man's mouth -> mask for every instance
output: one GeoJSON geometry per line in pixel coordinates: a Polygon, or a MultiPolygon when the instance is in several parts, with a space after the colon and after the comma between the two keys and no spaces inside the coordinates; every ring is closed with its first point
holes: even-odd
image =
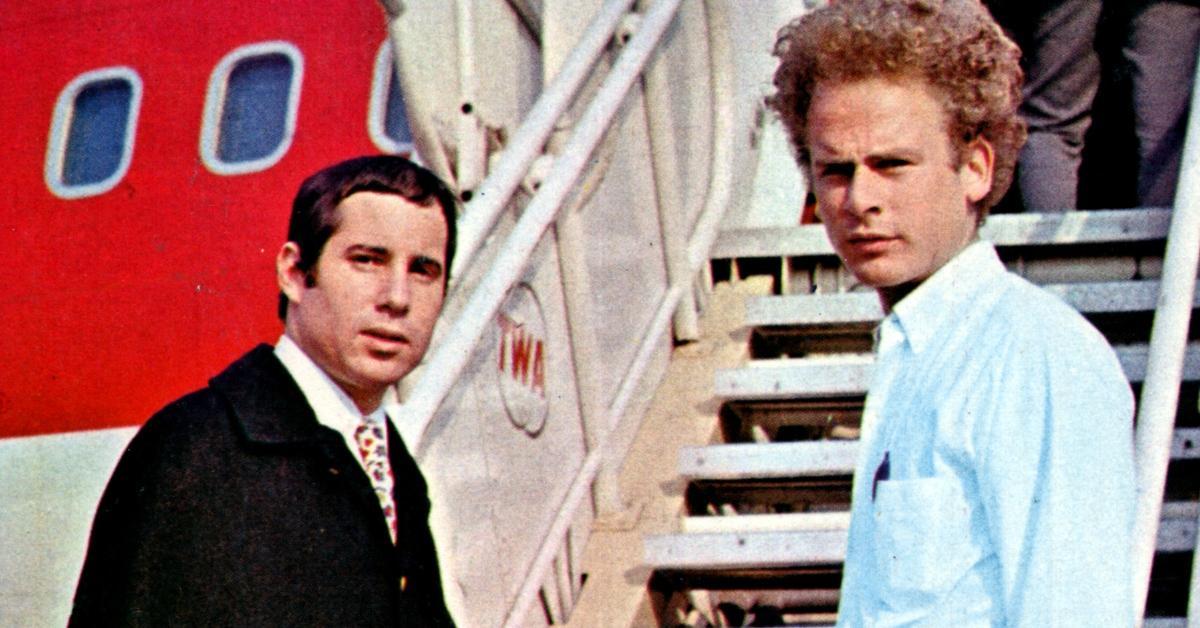
{"type": "Polygon", "coordinates": [[[396,346],[410,343],[409,339],[401,332],[385,328],[369,328],[360,333],[374,342],[387,346],[396,346]]]}
{"type": "Polygon", "coordinates": [[[899,240],[899,237],[894,235],[874,232],[862,232],[850,235],[846,240],[847,244],[856,251],[868,254],[882,252],[891,245],[899,240]]]}

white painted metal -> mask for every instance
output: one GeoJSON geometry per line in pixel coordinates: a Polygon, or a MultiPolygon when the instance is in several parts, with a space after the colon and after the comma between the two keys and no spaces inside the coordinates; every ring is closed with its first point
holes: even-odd
{"type": "MultiPolygon", "coordinates": [[[[576,180],[587,164],[589,156],[601,139],[673,13],[676,3],[662,2],[654,8],[670,5],[671,12],[649,13],[644,27],[624,50],[596,96],[583,115],[551,173],[527,207],[487,273],[427,363],[426,373],[404,404],[414,425],[414,432],[422,435],[413,448],[420,453],[424,450],[423,435],[435,412],[469,361],[473,348],[511,287],[523,272],[530,254],[554,219],[576,180]],[[651,14],[661,18],[652,25],[649,19],[651,14]]],[[[480,187],[480,198],[489,187],[490,178],[480,187]]]]}
{"type": "Polygon", "coordinates": [[[520,19],[522,23],[530,32],[536,40],[541,41],[542,28],[539,14],[530,0],[506,0],[509,5],[520,19]]]}
{"type": "Polygon", "coordinates": [[[791,532],[718,533],[649,535],[644,540],[644,553],[646,565],[654,569],[696,569],[717,568],[721,569],[781,567],[840,563],[844,560],[846,549],[846,529],[791,532]]]}
{"type": "Polygon", "coordinates": [[[787,360],[766,360],[752,362],[742,368],[718,370],[715,379],[715,395],[723,399],[754,400],[765,400],[856,395],[865,395],[869,384],[873,356],[863,355],[840,355],[836,357],[787,360]]]}
{"type": "Polygon", "coordinates": [[[848,531],[850,520],[850,511],[832,512],[792,513],[780,514],[755,514],[731,516],[692,516],[683,518],[682,531],[688,534],[698,534],[713,533],[721,534],[771,532],[801,532],[822,530],[837,531],[848,531]]]}
{"type": "MultiPolygon", "coordinates": [[[[1193,548],[1193,559],[1187,610],[1187,624],[1189,628],[1200,626],[1200,570],[1195,560],[1200,557],[1200,544],[1196,544],[1193,548]]],[[[1200,523],[1197,519],[1197,513],[1193,513],[1192,522],[1194,526],[1193,531],[1193,542],[1195,542],[1196,529],[1200,527],[1200,523]]],[[[1200,513],[1200,508],[1195,509],[1200,513]]]]}
{"type": "MultiPolygon", "coordinates": [[[[1200,261],[1200,116],[1192,116],[1189,121],[1182,157],[1182,162],[1166,249],[1161,288],[1150,340],[1146,378],[1139,403],[1136,442],[1138,505],[1134,533],[1133,571],[1135,612],[1140,619],[1144,612],[1154,551],[1155,528],[1158,524],[1170,455],[1171,433],[1178,403],[1179,385],[1186,372],[1185,353],[1190,351],[1187,340],[1195,287],[1197,266],[1200,261]]],[[[1192,102],[1200,102],[1200,80],[1196,80],[1193,87],[1192,102]]]]}
{"type": "MultiPolygon", "coordinates": [[[[981,237],[1002,246],[1042,246],[1068,244],[1129,242],[1163,239],[1167,235],[1171,214],[1169,210],[1153,208],[1045,214],[999,214],[990,216],[981,230],[981,237]]],[[[782,256],[830,256],[834,253],[821,225],[808,225],[795,227],[727,230],[718,239],[711,254],[715,258],[782,256]]]]}
{"type": "Polygon", "coordinates": [[[456,182],[459,193],[472,192],[485,176],[487,163],[487,144],[484,129],[478,113],[476,63],[475,0],[455,0],[455,13],[458,68],[458,82],[460,102],[457,129],[456,162],[456,182]]]}
{"type": "MultiPolygon", "coordinates": [[[[755,400],[779,400],[865,394],[870,381],[873,358],[867,355],[843,355],[800,359],[755,361],[741,368],[718,371],[716,378],[716,396],[726,399],[755,400]]],[[[1148,370],[1147,364],[1149,349],[1147,345],[1122,345],[1114,348],[1127,377],[1134,382],[1145,381],[1148,370]]],[[[1200,342],[1187,345],[1186,358],[1181,371],[1186,382],[1200,380],[1200,342]]]]}
{"type": "MultiPolygon", "coordinates": [[[[731,152],[734,139],[732,108],[728,101],[732,79],[730,42],[726,39],[728,20],[725,5],[719,0],[706,0],[704,7],[708,23],[710,59],[715,98],[713,131],[712,170],[705,206],[696,224],[688,250],[691,269],[697,269],[707,262],[707,252],[712,247],[722,215],[728,204],[732,187],[732,169],[725,159],[731,152]]],[[[505,627],[518,626],[528,612],[555,551],[556,544],[571,524],[573,516],[601,465],[608,438],[604,447],[589,453],[553,523],[505,622],[505,627]]],[[[610,420],[614,424],[622,418],[647,368],[685,289],[690,289],[690,280],[687,285],[672,285],[665,295],[629,369],[608,409],[610,420]]],[[[645,17],[639,37],[648,29],[653,29],[651,15],[660,10],[674,12],[678,7],[678,0],[661,0],[645,17]]],[[[663,17],[656,15],[654,23],[663,17]]]]}
{"type": "MultiPolygon", "coordinates": [[[[687,517],[682,525],[685,532],[647,536],[644,548],[647,566],[657,569],[732,569],[746,567],[792,566],[842,563],[845,557],[846,539],[850,521],[849,512],[843,512],[687,517]]],[[[1189,551],[1196,547],[1197,515],[1199,509],[1194,501],[1164,504],[1156,545],[1158,550],[1168,552],[1189,551]]]]}
{"type": "Polygon", "coordinates": [[[877,293],[871,292],[801,295],[763,296],[747,299],[744,323],[750,327],[763,326],[850,324],[875,324],[884,317],[877,293]]]}
{"type": "MultiPolygon", "coordinates": [[[[859,444],[859,440],[824,440],[816,441],[782,442],[759,444],[727,444],[682,448],[678,456],[678,473],[685,479],[723,480],[849,474],[853,472],[859,444]]],[[[1179,428],[1174,431],[1170,457],[1175,460],[1200,459],[1200,428],[1179,428]]]]}
{"type": "Polygon", "coordinates": [[[423,163],[446,182],[454,182],[454,176],[445,147],[436,135],[433,113],[436,107],[434,94],[429,90],[422,89],[418,78],[420,59],[406,53],[405,41],[415,40],[416,27],[403,19],[405,8],[403,0],[380,0],[388,16],[388,35],[394,57],[394,66],[401,91],[405,96],[405,107],[415,145],[423,163]]]}
{"type": "Polygon", "coordinates": [[[136,432],[134,427],[0,440],[0,546],[0,626],[65,626],[70,613],[76,584],[87,546],[90,528],[98,502],[118,458],[136,432]]]}
{"type": "Polygon", "coordinates": [[[459,225],[457,249],[452,272],[454,276],[463,276],[496,223],[497,219],[524,178],[535,159],[539,156],[557,121],[569,106],[597,60],[607,46],[622,18],[633,4],[633,0],[611,0],[604,5],[564,63],[551,84],[547,86],[503,152],[495,161],[496,167],[476,191],[471,201],[465,205],[459,225]]]}
{"type": "MultiPolygon", "coordinates": [[[[584,217],[579,211],[585,200],[578,198],[561,211],[555,230],[564,301],[569,328],[572,364],[579,399],[580,417],[584,427],[586,450],[590,452],[599,448],[610,425],[605,410],[604,390],[599,371],[606,364],[596,333],[598,325],[592,307],[593,291],[587,259],[588,239],[584,217]]],[[[551,83],[574,48],[564,44],[575,40],[568,20],[552,19],[544,26],[543,63],[546,83],[551,83]]],[[[603,514],[620,510],[621,500],[618,485],[611,473],[601,471],[593,484],[592,497],[598,513],[603,514]]],[[[542,164],[551,167],[556,156],[561,153],[561,130],[548,143],[542,164]]],[[[550,11],[563,9],[550,7],[550,11]]]]}
{"type": "Polygon", "coordinates": [[[732,444],[685,448],[679,451],[678,468],[682,478],[729,479],[785,477],[852,473],[858,452],[858,440],[835,441],[828,440],[751,444],[732,444]]]}
{"type": "MultiPolygon", "coordinates": [[[[645,102],[644,110],[650,143],[651,159],[663,248],[669,283],[674,284],[692,279],[693,273],[687,262],[688,225],[682,199],[683,184],[680,179],[675,138],[679,131],[675,126],[673,113],[676,109],[672,100],[672,80],[666,65],[659,60],[652,60],[648,65],[642,79],[645,102]]],[[[674,315],[674,335],[677,340],[694,340],[699,338],[699,324],[693,292],[684,291],[674,315]]],[[[638,2],[639,9],[647,4],[645,0],[638,2]]]]}
{"type": "MultiPolygon", "coordinates": [[[[874,291],[823,295],[791,295],[754,297],[747,301],[745,319],[747,326],[771,326],[845,324],[874,324],[883,318],[882,309],[874,291]]],[[[1044,285],[1044,289],[1056,295],[1082,313],[1122,313],[1154,310],[1160,283],[1154,279],[1133,281],[1093,282],[1044,285]]],[[[1200,295],[1193,298],[1193,305],[1200,308],[1200,295]]]]}

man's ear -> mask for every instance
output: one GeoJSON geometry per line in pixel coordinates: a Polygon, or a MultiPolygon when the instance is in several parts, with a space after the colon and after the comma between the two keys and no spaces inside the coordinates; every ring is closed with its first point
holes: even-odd
{"type": "Polygon", "coordinates": [[[300,254],[299,244],[289,241],[283,245],[277,255],[276,262],[277,280],[280,291],[287,297],[290,302],[300,302],[305,288],[308,274],[299,268],[300,254]]]}
{"type": "Polygon", "coordinates": [[[959,175],[969,204],[974,205],[986,197],[991,192],[994,172],[994,148],[986,138],[978,136],[966,148],[967,152],[959,171],[959,175]]]}

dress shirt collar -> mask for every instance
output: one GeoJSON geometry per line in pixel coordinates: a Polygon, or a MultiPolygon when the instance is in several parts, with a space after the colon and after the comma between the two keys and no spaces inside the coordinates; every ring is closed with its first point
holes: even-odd
{"type": "MultiPolygon", "coordinates": [[[[363,416],[347,393],[339,386],[288,336],[282,335],[275,348],[275,354],[298,385],[320,423],[341,433],[348,443],[353,443],[355,431],[363,420],[363,416]]],[[[395,387],[388,387],[380,407],[369,415],[373,418],[384,419],[386,409],[397,405],[395,387]]]]}
{"type": "Polygon", "coordinates": [[[920,353],[938,338],[939,333],[948,323],[953,324],[962,320],[969,305],[999,276],[1007,271],[990,242],[977,240],[966,247],[942,267],[896,304],[884,325],[891,321],[900,331],[914,353],[920,353]]]}

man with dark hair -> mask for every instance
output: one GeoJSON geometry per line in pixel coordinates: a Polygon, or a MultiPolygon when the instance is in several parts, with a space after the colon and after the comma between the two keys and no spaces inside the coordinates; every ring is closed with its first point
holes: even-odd
{"type": "Polygon", "coordinates": [[[839,614],[840,626],[1127,626],[1133,624],[1130,565],[1134,496],[1131,392],[1113,351],[1101,335],[1066,304],[1006,270],[991,244],[978,239],[979,224],[1009,185],[1025,131],[1017,112],[1021,86],[1018,52],[977,0],[839,0],[785,26],[778,39],[775,106],[790,134],[801,166],[809,173],[819,212],[837,255],[862,284],[877,291],[886,315],[877,332],[876,361],[865,408],[839,614]]]}
{"type": "Polygon", "coordinates": [[[395,384],[417,365],[426,351],[443,299],[455,238],[455,200],[444,184],[428,171],[400,157],[380,156],[348,160],[318,172],[304,182],[295,200],[287,240],[275,260],[285,331],[275,347],[258,346],[211,380],[208,387],[168,405],[145,424],[123,455],[99,505],[70,623],[77,626],[449,626],[453,623],[444,604],[436,552],[427,521],[429,509],[425,481],[384,410],[395,405],[395,384]]]}

